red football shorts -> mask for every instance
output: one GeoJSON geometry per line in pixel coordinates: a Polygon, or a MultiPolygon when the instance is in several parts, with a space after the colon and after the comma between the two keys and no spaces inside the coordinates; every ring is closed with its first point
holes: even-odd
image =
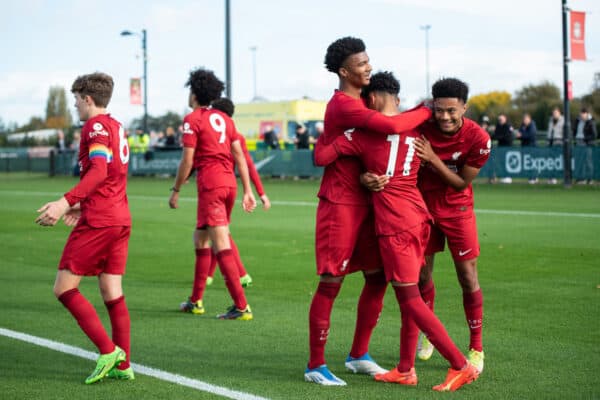
{"type": "Polygon", "coordinates": [[[125,272],[128,253],[128,242],[131,230],[131,226],[121,226],[94,228],[84,223],[76,225],[69,237],[65,246],[59,265],[59,269],[67,269],[77,275],[94,276],[104,273],[123,275],[125,272]]]}
{"type": "Polygon", "coordinates": [[[443,252],[446,238],[454,261],[463,261],[475,258],[480,254],[475,214],[471,212],[470,216],[462,218],[446,219],[439,219],[434,221],[429,241],[425,253],[427,255],[431,255],[437,252],[443,252]]]}
{"type": "Polygon", "coordinates": [[[337,204],[321,199],[318,205],[317,211],[315,241],[315,250],[317,270],[317,275],[329,274],[335,276],[342,276],[360,270],[367,270],[376,269],[382,267],[375,230],[373,213],[370,207],[337,204]]]}
{"type": "Polygon", "coordinates": [[[212,190],[198,191],[197,214],[197,229],[203,229],[207,226],[215,227],[216,226],[229,226],[231,213],[235,204],[236,194],[236,188],[228,187],[220,187],[212,190]]]}
{"type": "Polygon", "coordinates": [[[419,280],[419,276],[421,268],[424,263],[424,253],[427,243],[430,231],[430,224],[427,222],[394,235],[386,236],[380,236],[379,241],[386,279],[389,281],[393,281],[405,283],[417,283],[419,280]]]}

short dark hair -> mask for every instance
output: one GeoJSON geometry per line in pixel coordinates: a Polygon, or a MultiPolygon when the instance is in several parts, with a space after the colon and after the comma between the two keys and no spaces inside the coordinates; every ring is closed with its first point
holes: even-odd
{"type": "Polygon", "coordinates": [[[233,116],[235,109],[235,107],[233,103],[229,98],[225,97],[221,97],[221,98],[214,100],[213,100],[211,104],[212,108],[219,110],[231,117],[233,116]]]}
{"type": "Polygon", "coordinates": [[[89,95],[93,99],[94,103],[97,107],[106,107],[110,101],[113,92],[114,84],[112,77],[107,74],[99,72],[78,76],[72,85],[71,90],[72,93],[79,93],[81,97],[89,95]]]}
{"type": "Polygon", "coordinates": [[[224,89],[224,84],[215,75],[213,71],[202,68],[198,68],[190,72],[189,78],[185,85],[186,87],[190,87],[191,92],[195,95],[196,99],[200,105],[205,106],[209,105],[213,101],[219,98],[224,89]]]}
{"type": "Polygon", "coordinates": [[[366,49],[364,42],[360,39],[352,37],[343,37],[331,43],[327,49],[324,61],[327,70],[334,73],[338,73],[338,71],[348,57],[354,54],[364,52],[366,49]]]}
{"type": "Polygon", "coordinates": [[[370,83],[362,89],[361,96],[365,99],[371,92],[384,92],[393,95],[398,95],[400,91],[400,83],[394,76],[392,72],[387,71],[383,71],[372,75],[370,79],[370,83]]]}
{"type": "Polygon", "coordinates": [[[469,89],[467,84],[459,79],[453,78],[442,78],[433,84],[432,89],[432,93],[433,99],[442,98],[457,98],[461,100],[466,104],[467,102],[469,89]]]}
{"type": "Polygon", "coordinates": [[[587,107],[582,107],[580,113],[588,113],[589,111],[587,107]]]}

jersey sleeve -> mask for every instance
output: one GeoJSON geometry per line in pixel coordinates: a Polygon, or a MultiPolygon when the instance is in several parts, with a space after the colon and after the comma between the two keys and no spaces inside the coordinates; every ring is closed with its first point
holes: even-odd
{"type": "Polygon", "coordinates": [[[183,123],[182,142],[184,147],[195,148],[197,143],[197,134],[192,126],[192,122],[189,114],[184,118],[183,123]]]}
{"type": "Polygon", "coordinates": [[[88,156],[90,163],[89,169],[85,174],[77,185],[64,195],[66,200],[71,206],[81,201],[93,193],[97,186],[105,180],[108,174],[108,165],[112,160],[113,156],[111,148],[109,131],[101,122],[95,122],[92,127],[92,130],[87,132],[89,147],[88,156]]]}
{"type": "Polygon", "coordinates": [[[317,141],[316,146],[315,144],[314,158],[315,165],[320,166],[325,166],[333,162],[338,158],[344,156],[356,156],[361,154],[361,139],[364,134],[355,132],[353,131],[348,131],[343,135],[338,137],[330,144],[325,144],[321,141],[317,141]]]}
{"type": "Polygon", "coordinates": [[[264,196],[265,192],[260,176],[248,151],[245,139],[238,131],[237,135],[240,142],[248,167],[250,178],[259,196],[264,196]]]}
{"type": "Polygon", "coordinates": [[[397,133],[413,129],[430,118],[432,114],[429,108],[420,105],[410,110],[394,116],[386,116],[374,110],[368,109],[362,103],[355,101],[346,101],[341,109],[341,117],[347,127],[350,128],[355,127],[383,134],[397,133]]]}
{"type": "Polygon", "coordinates": [[[479,169],[483,167],[489,158],[491,150],[491,139],[488,134],[479,128],[475,128],[477,129],[473,133],[475,139],[471,147],[466,160],[466,165],[479,169]]]}

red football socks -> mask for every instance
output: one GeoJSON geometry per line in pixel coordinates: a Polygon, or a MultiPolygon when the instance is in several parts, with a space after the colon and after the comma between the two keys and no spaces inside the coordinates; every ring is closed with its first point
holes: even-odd
{"type": "Polygon", "coordinates": [[[353,343],[349,356],[356,358],[363,356],[368,350],[371,336],[380,315],[383,305],[383,300],[387,286],[385,275],[382,271],[377,273],[365,275],[365,283],[358,302],[357,311],[357,318],[353,343]]]}
{"type": "MultiPolygon", "coordinates": [[[[425,304],[420,295],[417,285],[409,286],[394,286],[395,293],[401,309],[402,314],[407,314],[407,317],[413,319],[420,330],[425,333],[428,338],[443,357],[447,359],[453,369],[461,370],[466,364],[466,359],[450,338],[444,326],[435,315],[425,304]]],[[[406,344],[401,343],[401,347],[406,344]]],[[[401,354],[403,353],[401,348],[401,354]]]]}
{"type": "Polygon", "coordinates": [[[231,235],[229,235],[231,248],[233,257],[237,266],[239,275],[241,277],[246,275],[247,273],[242,262],[237,246],[233,239],[231,235]]]}
{"type": "Polygon", "coordinates": [[[103,326],[93,305],[81,294],[77,288],[63,292],[57,299],[66,307],[76,320],[83,331],[96,346],[101,354],[112,353],[115,349],[115,344],[112,342],[103,326]]]}
{"type": "Polygon", "coordinates": [[[247,303],[244,292],[240,282],[240,278],[231,248],[221,251],[216,254],[217,260],[226,285],[236,307],[241,310],[246,309],[247,303]]]}
{"type": "Polygon", "coordinates": [[[325,364],[325,359],[324,355],[327,339],[329,332],[331,311],[335,300],[341,288],[341,283],[325,282],[320,281],[312,301],[309,313],[309,339],[310,355],[308,368],[313,369],[325,364]]]}
{"type": "Polygon", "coordinates": [[[435,292],[435,288],[434,281],[431,279],[423,285],[419,285],[419,288],[421,296],[426,305],[433,311],[434,309],[435,292]]]}
{"type": "Polygon", "coordinates": [[[195,267],[194,280],[192,294],[189,301],[195,302],[202,299],[203,295],[206,285],[206,279],[208,276],[212,254],[212,250],[209,248],[202,248],[198,249],[195,249],[196,256],[195,261],[195,267]]]}
{"type": "Polygon", "coordinates": [[[463,293],[463,303],[466,317],[470,331],[470,344],[469,348],[478,351],[483,351],[482,342],[482,331],[483,309],[483,297],[480,289],[471,293],[463,293]]]}
{"type": "Polygon", "coordinates": [[[126,369],[130,367],[130,318],[127,306],[126,305],[124,295],[118,298],[104,303],[109,313],[112,329],[112,339],[115,344],[125,351],[127,356],[126,360],[118,365],[118,368],[122,370],[126,369]]]}

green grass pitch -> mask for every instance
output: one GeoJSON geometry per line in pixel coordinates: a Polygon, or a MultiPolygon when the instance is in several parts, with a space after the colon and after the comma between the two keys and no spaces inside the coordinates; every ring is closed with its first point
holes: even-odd
{"type": "MultiPolygon", "coordinates": [[[[370,378],[344,372],[343,364],[352,340],[357,300],[363,279],[357,274],[348,277],[333,309],[331,333],[325,356],[332,371],[349,383],[347,387],[323,387],[302,381],[308,354],[308,308],[317,283],[314,264],[314,221],[318,181],[265,181],[266,189],[274,204],[268,213],[258,209],[249,216],[236,206],[231,229],[255,285],[245,291],[256,318],[249,322],[217,320],[213,317],[231,304],[220,274],[205,293],[206,316],[194,316],[177,312],[179,303],[189,295],[193,273],[192,231],[195,221],[195,189],[191,184],[182,188],[180,210],[170,210],[167,203],[172,179],[130,178],[129,191],[133,225],[127,273],[123,282],[132,320],[132,361],[215,385],[271,399],[520,399],[600,399],[600,188],[533,185],[475,185],[476,205],[481,247],[479,274],[484,296],[484,341],[487,365],[479,380],[453,394],[436,394],[430,388],[443,380],[448,365],[437,352],[429,362],[416,361],[419,385],[413,388],[376,383],[370,378]]],[[[34,225],[37,207],[60,196],[76,182],[74,178],[15,173],[0,175],[0,327],[96,351],[51,292],[57,266],[69,229],[61,224],[51,229],[34,225]]],[[[88,387],[82,383],[95,364],[91,361],[0,336],[0,397],[8,399],[209,399],[221,397],[139,374],[134,382],[105,381],[88,387]]],[[[447,251],[436,258],[436,311],[459,347],[467,351],[468,337],[462,306],[462,296],[447,251]]],[[[400,313],[392,292],[388,290],[385,307],[371,343],[371,354],[382,366],[392,368],[398,360],[400,313]]],[[[107,327],[109,321],[93,278],[85,279],[80,290],[93,302],[107,327]]]]}

